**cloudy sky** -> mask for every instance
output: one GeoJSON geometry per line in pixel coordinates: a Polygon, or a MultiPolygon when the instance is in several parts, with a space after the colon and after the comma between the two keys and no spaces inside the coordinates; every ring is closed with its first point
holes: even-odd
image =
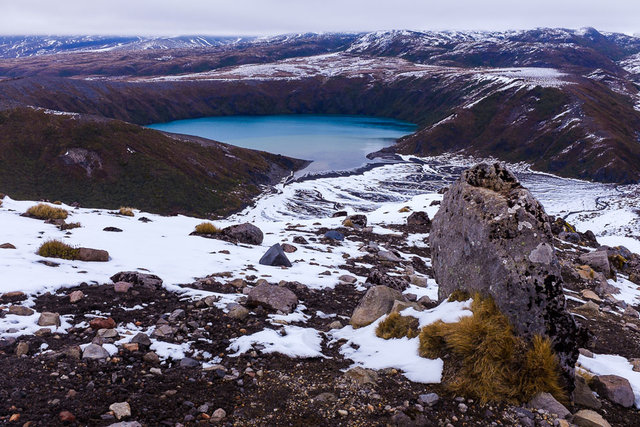
{"type": "Polygon", "coordinates": [[[163,35],[197,34],[218,35],[268,35],[282,33],[314,31],[363,31],[393,29],[434,30],[498,30],[549,27],[579,28],[589,26],[606,31],[613,31],[631,34],[640,32],[640,1],[633,0],[352,0],[115,0],[0,0],[0,34],[88,34],[163,35]]]}

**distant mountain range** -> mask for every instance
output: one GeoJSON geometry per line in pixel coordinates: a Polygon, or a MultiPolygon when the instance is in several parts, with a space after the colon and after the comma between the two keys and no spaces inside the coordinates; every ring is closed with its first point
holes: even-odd
{"type": "Polygon", "coordinates": [[[389,31],[366,33],[308,33],[259,38],[217,37],[0,37],[0,107],[6,110],[29,106],[139,124],[215,115],[252,114],[362,114],[392,117],[419,123],[419,131],[402,139],[389,150],[406,154],[426,155],[452,152],[529,163],[536,169],[570,177],[620,183],[640,182],[640,37],[586,30],[549,29],[503,32],[437,32],[389,31]]]}

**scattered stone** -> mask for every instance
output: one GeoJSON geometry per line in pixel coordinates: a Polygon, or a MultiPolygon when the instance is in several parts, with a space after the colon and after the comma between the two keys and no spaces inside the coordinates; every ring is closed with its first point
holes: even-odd
{"type": "Polygon", "coordinates": [[[9,243],[2,243],[4,244],[0,244],[0,249],[16,249],[16,248],[13,244],[9,243]]]}
{"type": "Polygon", "coordinates": [[[25,293],[20,291],[14,291],[12,292],[7,292],[3,294],[0,297],[0,302],[5,303],[13,303],[25,300],[27,297],[25,293]]]}
{"type": "Polygon", "coordinates": [[[260,265],[278,266],[291,267],[292,265],[285,253],[281,245],[277,243],[268,249],[266,253],[260,258],[259,263],[260,265]]]}
{"type": "Polygon", "coordinates": [[[422,228],[427,232],[431,225],[431,221],[426,212],[422,211],[416,211],[409,215],[407,219],[407,225],[422,228]]]}
{"type": "Polygon", "coordinates": [[[346,217],[348,215],[347,211],[338,211],[333,214],[332,213],[332,218],[342,217],[346,217]]]}
{"type": "Polygon", "coordinates": [[[109,254],[107,251],[103,250],[89,248],[85,248],[81,247],[82,248],[78,248],[77,255],[77,259],[81,261],[90,262],[109,262],[109,254]]]}
{"type": "Polygon", "coordinates": [[[600,415],[592,410],[587,409],[583,409],[574,414],[573,423],[580,427],[611,427],[611,425],[600,415]]]}
{"type": "Polygon", "coordinates": [[[551,230],[549,219],[542,206],[509,170],[497,163],[493,165],[480,164],[466,170],[444,195],[442,205],[434,217],[429,238],[434,275],[439,286],[438,295],[440,300],[445,300],[454,290],[480,291],[491,295],[500,309],[509,319],[519,335],[530,338],[536,334],[547,335],[552,339],[566,386],[572,388],[574,367],[578,356],[578,348],[586,338],[566,309],[560,264],[554,251],[554,237],[551,230]]]}
{"type": "Polygon", "coordinates": [[[131,343],[135,343],[147,348],[151,345],[151,341],[148,335],[144,333],[140,332],[135,335],[130,341],[131,343]]]}
{"type": "Polygon", "coordinates": [[[176,331],[174,328],[167,324],[163,324],[161,325],[156,327],[152,334],[153,337],[160,338],[166,338],[170,337],[174,335],[176,331]]]}
{"type": "Polygon", "coordinates": [[[119,403],[114,403],[109,406],[109,409],[113,412],[115,417],[119,420],[123,418],[131,416],[131,410],[130,406],[128,402],[117,402],[119,403]]]}
{"type": "Polygon", "coordinates": [[[244,320],[249,314],[249,310],[241,305],[237,304],[231,304],[231,306],[227,314],[228,317],[239,320],[244,320]]]}
{"type": "Polygon", "coordinates": [[[415,274],[411,274],[409,277],[410,281],[411,284],[420,287],[424,288],[427,287],[428,282],[426,277],[419,276],[415,274]]]}
{"type": "Polygon", "coordinates": [[[432,300],[431,299],[431,298],[425,295],[424,295],[417,300],[418,303],[425,307],[430,307],[437,303],[436,302],[432,300]]]}
{"type": "Polygon", "coordinates": [[[392,252],[390,251],[382,250],[378,252],[378,254],[379,258],[385,261],[394,262],[402,262],[403,260],[397,256],[392,252]]]}
{"type": "Polygon", "coordinates": [[[353,284],[357,282],[357,278],[353,276],[349,275],[342,275],[338,277],[338,279],[339,281],[345,284],[353,284]]]}
{"type": "Polygon", "coordinates": [[[417,311],[423,311],[424,307],[420,304],[416,302],[413,302],[401,300],[395,300],[393,304],[392,308],[390,312],[392,313],[396,312],[400,312],[407,308],[412,308],[416,310],[417,311]]]}
{"type": "Polygon", "coordinates": [[[636,358],[632,358],[634,359],[630,359],[629,361],[632,365],[633,366],[632,370],[636,372],[640,372],[640,359],[636,358]]]}
{"type": "Polygon", "coordinates": [[[111,227],[105,227],[103,230],[103,231],[108,232],[122,232],[123,230],[119,228],[109,226],[111,227]]]}
{"type": "Polygon", "coordinates": [[[592,252],[591,252],[580,255],[579,260],[583,263],[593,268],[594,270],[602,272],[605,276],[610,277],[611,273],[611,269],[609,260],[608,255],[606,250],[597,250],[592,252]]]}
{"type": "Polygon", "coordinates": [[[33,314],[34,314],[34,310],[30,309],[30,308],[18,305],[13,305],[9,307],[8,312],[10,314],[21,316],[29,316],[33,314]]]}
{"type": "Polygon", "coordinates": [[[27,355],[29,351],[29,344],[26,342],[19,342],[16,347],[15,352],[15,353],[17,357],[21,357],[23,355],[27,355]]]}
{"type": "Polygon", "coordinates": [[[354,367],[345,372],[345,376],[357,384],[361,386],[365,384],[376,384],[378,380],[378,374],[373,370],[360,367],[354,367]]]}
{"type": "Polygon", "coordinates": [[[186,357],[180,360],[180,367],[187,368],[193,368],[198,367],[200,366],[200,362],[194,359],[187,357],[186,357]]]}
{"type": "Polygon", "coordinates": [[[84,294],[81,290],[77,290],[72,292],[69,294],[69,299],[70,303],[74,304],[78,302],[83,299],[85,295],[84,294]]]}
{"type": "Polygon", "coordinates": [[[576,375],[575,380],[575,388],[573,392],[573,400],[575,404],[579,405],[584,406],[591,409],[600,409],[602,405],[598,398],[595,396],[585,380],[582,376],[576,375]]]}
{"type": "Polygon", "coordinates": [[[302,236],[297,236],[293,237],[292,241],[295,243],[304,245],[308,244],[308,241],[302,236]]]}
{"type": "Polygon", "coordinates": [[[332,322],[329,325],[329,329],[341,329],[343,326],[341,322],[337,320],[332,322]]]}
{"type": "Polygon", "coordinates": [[[467,405],[463,403],[459,403],[458,406],[458,410],[463,413],[467,413],[466,412],[468,408],[467,405]]]}
{"type": "Polygon", "coordinates": [[[249,291],[247,303],[250,307],[261,306],[271,310],[280,311],[287,314],[292,312],[298,303],[298,298],[292,291],[287,288],[269,284],[267,283],[262,283],[249,291]]]}
{"type": "Polygon", "coordinates": [[[59,327],[61,323],[60,320],[60,314],[58,313],[46,312],[42,312],[37,322],[39,326],[54,326],[59,327]]]}
{"type": "Polygon", "coordinates": [[[104,329],[112,329],[116,327],[116,323],[113,318],[109,317],[110,318],[104,318],[99,317],[92,319],[89,323],[90,327],[95,330],[104,329]]]}
{"type": "Polygon", "coordinates": [[[372,286],[367,292],[353,312],[351,319],[351,323],[354,328],[357,328],[369,325],[381,316],[390,312],[396,300],[404,300],[400,291],[384,286],[372,286]]]}
{"type": "Polygon", "coordinates": [[[240,243],[255,245],[260,245],[263,241],[263,232],[253,224],[245,223],[244,224],[234,225],[227,227],[222,230],[222,235],[233,241],[240,243]]]}
{"type": "Polygon", "coordinates": [[[79,360],[82,356],[82,352],[81,348],[77,345],[71,345],[66,347],[65,347],[62,352],[65,356],[70,358],[72,359],[79,360]]]}
{"type": "Polygon", "coordinates": [[[211,421],[214,422],[219,422],[225,418],[226,416],[226,412],[223,408],[219,408],[215,410],[211,416],[211,421]]]}
{"type": "Polygon", "coordinates": [[[100,360],[105,359],[109,356],[109,352],[100,345],[92,343],[85,347],[82,356],[83,359],[96,360],[100,360]]]}
{"type": "Polygon", "coordinates": [[[640,313],[632,307],[630,305],[626,307],[623,313],[624,316],[627,317],[635,319],[637,319],[640,317],[640,313]]]}
{"type": "Polygon", "coordinates": [[[131,343],[125,343],[122,345],[124,349],[130,352],[134,352],[139,351],[139,344],[129,342],[131,343]]]}
{"type": "Polygon", "coordinates": [[[281,246],[283,251],[286,253],[293,253],[297,251],[297,247],[287,243],[283,243],[281,246]]]}
{"type": "Polygon", "coordinates": [[[551,394],[545,392],[539,393],[530,400],[527,406],[538,409],[542,409],[552,414],[556,415],[560,418],[566,418],[571,416],[571,412],[563,405],[554,398],[551,394]]]}
{"type": "Polygon", "coordinates": [[[118,332],[116,329],[110,328],[112,329],[99,329],[96,334],[100,337],[110,339],[118,337],[118,332]]]}
{"type": "Polygon", "coordinates": [[[163,282],[159,277],[155,275],[142,273],[133,271],[126,271],[124,272],[120,272],[114,275],[110,278],[114,283],[122,281],[123,282],[127,282],[136,285],[140,285],[146,288],[151,289],[155,289],[160,288],[163,282]]]}
{"type": "Polygon", "coordinates": [[[358,228],[363,228],[367,226],[367,218],[365,215],[359,214],[355,214],[357,215],[352,215],[345,218],[345,221],[350,221],[353,225],[354,226],[358,228]]]}
{"type": "Polygon", "coordinates": [[[612,402],[628,408],[633,406],[635,398],[633,390],[628,380],[622,377],[614,375],[603,375],[594,377],[592,384],[596,393],[612,402]]]}
{"type": "Polygon", "coordinates": [[[400,291],[404,291],[410,284],[404,279],[400,277],[390,276],[385,272],[378,269],[373,269],[367,278],[366,282],[367,284],[384,286],[400,291]]]}
{"type": "Polygon", "coordinates": [[[585,299],[593,301],[597,303],[601,303],[602,299],[594,292],[593,291],[588,289],[584,289],[581,293],[582,295],[585,299]]]}
{"type": "Polygon", "coordinates": [[[154,364],[158,364],[160,362],[160,358],[159,357],[155,352],[151,351],[149,352],[148,352],[143,356],[143,360],[148,363],[154,364]]]}
{"type": "Polygon", "coordinates": [[[313,400],[317,402],[332,402],[337,400],[337,396],[335,394],[328,392],[323,392],[314,398],[313,400]]]}
{"type": "Polygon", "coordinates": [[[438,394],[434,393],[428,393],[426,394],[421,394],[418,399],[420,403],[426,406],[432,407],[433,406],[439,401],[439,397],[438,394]]]}
{"type": "Polygon", "coordinates": [[[114,291],[117,293],[127,293],[132,286],[133,288],[133,284],[127,282],[119,281],[114,284],[114,291]]]}
{"type": "Polygon", "coordinates": [[[336,230],[328,230],[324,235],[325,238],[332,240],[343,241],[344,239],[344,235],[338,231],[336,230]]]}
{"type": "Polygon", "coordinates": [[[61,411],[58,416],[60,422],[65,423],[73,423],[76,421],[76,417],[69,411],[61,411]]]}
{"type": "Polygon", "coordinates": [[[592,301],[588,301],[588,302],[576,308],[576,310],[582,312],[586,314],[594,315],[594,316],[598,314],[600,310],[599,305],[595,303],[592,301]]]}

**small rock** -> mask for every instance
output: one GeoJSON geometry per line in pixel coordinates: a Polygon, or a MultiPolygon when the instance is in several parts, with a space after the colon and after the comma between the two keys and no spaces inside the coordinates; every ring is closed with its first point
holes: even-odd
{"type": "Polygon", "coordinates": [[[114,275],[109,278],[115,283],[121,281],[130,283],[136,285],[141,285],[146,288],[151,289],[159,289],[163,282],[162,279],[157,276],[150,274],[141,273],[136,271],[127,271],[123,272],[120,272],[114,275]]]}
{"type": "Polygon", "coordinates": [[[420,297],[417,302],[423,306],[425,307],[429,307],[436,303],[427,296],[425,295],[421,297],[420,297]]]}
{"type": "Polygon", "coordinates": [[[595,412],[587,409],[583,409],[574,414],[573,423],[578,426],[583,427],[612,427],[602,416],[595,412]]]}
{"type": "Polygon", "coordinates": [[[410,283],[416,286],[424,288],[427,287],[427,279],[426,277],[422,277],[415,274],[409,275],[410,283]]]}
{"type": "Polygon", "coordinates": [[[346,217],[344,221],[350,221],[353,225],[354,226],[358,228],[363,228],[367,226],[367,217],[364,215],[360,214],[357,214],[346,217]]]}
{"type": "Polygon", "coordinates": [[[600,409],[602,405],[600,401],[596,398],[594,394],[583,377],[576,375],[574,385],[575,383],[575,388],[573,392],[573,399],[575,404],[579,405],[584,406],[591,409],[600,409]]]}
{"type": "Polygon", "coordinates": [[[0,244],[0,249],[16,249],[16,248],[13,244],[9,243],[2,243],[4,244],[0,244]]]}
{"type": "Polygon", "coordinates": [[[260,245],[263,241],[263,232],[253,224],[245,223],[244,224],[234,225],[227,227],[222,230],[222,234],[233,241],[236,241],[240,243],[255,245],[260,245]]]}
{"type": "Polygon", "coordinates": [[[124,343],[123,346],[124,349],[130,352],[134,352],[139,350],[139,344],[135,343],[124,343]]]}
{"type": "Polygon", "coordinates": [[[465,413],[466,412],[468,408],[466,404],[462,403],[459,403],[458,406],[458,410],[463,413],[465,413]]]}
{"type": "Polygon", "coordinates": [[[114,284],[114,291],[117,293],[127,293],[132,286],[134,286],[130,283],[121,281],[119,281],[114,284]]]}
{"type": "Polygon", "coordinates": [[[29,344],[26,342],[19,342],[16,347],[15,352],[16,356],[20,357],[20,356],[28,354],[29,350],[29,344]]]}
{"type": "Polygon", "coordinates": [[[105,227],[103,230],[103,231],[108,232],[122,232],[123,230],[119,228],[109,226],[111,227],[105,227]]]}
{"type": "Polygon", "coordinates": [[[588,301],[588,302],[576,308],[576,310],[592,315],[596,315],[599,313],[600,309],[598,305],[592,301],[588,301]]]}
{"type": "Polygon", "coordinates": [[[201,363],[194,359],[187,357],[184,358],[180,360],[180,367],[187,368],[192,368],[199,367],[201,363]]]}
{"type": "Polygon", "coordinates": [[[304,245],[308,244],[308,241],[302,236],[294,236],[292,240],[295,243],[304,245]]]}
{"type": "Polygon", "coordinates": [[[346,217],[348,215],[347,211],[338,211],[333,214],[332,213],[332,218],[342,217],[346,217]]]}
{"type": "Polygon", "coordinates": [[[13,305],[9,307],[8,312],[10,314],[21,316],[29,316],[33,314],[34,314],[34,310],[30,309],[30,308],[18,305],[13,305]]]}
{"type": "Polygon", "coordinates": [[[632,307],[630,305],[626,307],[623,313],[624,316],[627,317],[634,319],[638,319],[640,317],[640,313],[632,307]]]}
{"type": "Polygon", "coordinates": [[[398,291],[385,286],[372,286],[367,292],[353,312],[351,319],[351,324],[356,328],[369,325],[381,316],[390,312],[395,300],[403,300],[402,294],[398,291]]]}
{"type": "Polygon", "coordinates": [[[332,240],[343,241],[344,239],[344,235],[338,231],[336,230],[329,230],[324,234],[324,238],[332,240]]]}
{"type": "Polygon", "coordinates": [[[291,267],[292,265],[285,253],[281,245],[277,243],[268,249],[266,253],[260,258],[259,263],[260,265],[278,266],[291,267]]]}
{"type": "Polygon", "coordinates": [[[77,255],[77,259],[81,261],[90,262],[109,262],[109,254],[107,251],[103,250],[89,248],[85,248],[81,247],[82,248],[78,248],[77,255]]]}
{"type": "Polygon", "coordinates": [[[130,342],[138,344],[140,346],[146,347],[148,348],[151,344],[151,340],[150,340],[149,336],[144,333],[138,333],[132,338],[130,342]]]}
{"type": "Polygon", "coordinates": [[[424,309],[422,305],[416,302],[412,302],[400,300],[395,300],[392,307],[391,312],[391,313],[400,312],[407,308],[413,308],[417,311],[423,311],[423,308],[424,309]]]}
{"type": "Polygon", "coordinates": [[[588,289],[584,289],[581,293],[583,297],[584,298],[593,301],[597,303],[601,303],[602,299],[598,297],[598,295],[594,292],[593,291],[588,289]]]}
{"type": "Polygon", "coordinates": [[[357,282],[357,278],[353,276],[349,275],[342,275],[337,279],[341,282],[347,284],[353,284],[357,282]]]}
{"type": "Polygon", "coordinates": [[[56,326],[56,327],[60,326],[60,314],[58,313],[46,312],[42,312],[37,322],[39,326],[56,326]]]}
{"type": "Polygon", "coordinates": [[[83,299],[85,295],[84,294],[81,290],[77,290],[72,292],[69,294],[69,299],[70,303],[74,304],[78,302],[83,299]]]}
{"type": "Polygon", "coordinates": [[[313,400],[317,402],[332,402],[337,400],[337,398],[335,394],[328,392],[324,392],[315,397],[313,400]]]}
{"type": "Polygon", "coordinates": [[[67,411],[61,411],[58,416],[61,423],[71,423],[75,422],[76,418],[71,412],[67,411]]]}
{"type": "Polygon", "coordinates": [[[281,246],[284,252],[287,253],[293,253],[297,251],[297,247],[296,247],[293,245],[287,243],[283,243],[281,246]]]}
{"type": "Polygon", "coordinates": [[[113,318],[109,317],[110,318],[103,318],[100,317],[92,319],[89,323],[90,327],[95,330],[102,329],[112,329],[116,327],[116,323],[113,318]]]}
{"type": "Polygon", "coordinates": [[[269,284],[267,283],[263,283],[250,290],[248,297],[247,304],[252,307],[261,306],[271,310],[280,311],[287,314],[292,312],[298,303],[298,299],[296,295],[287,288],[269,284]]]}
{"type": "Polygon", "coordinates": [[[82,356],[83,359],[96,360],[106,359],[110,354],[100,345],[92,343],[85,347],[82,356]]]}
{"type": "Polygon", "coordinates": [[[130,406],[128,402],[117,402],[119,403],[114,403],[109,406],[109,410],[113,411],[115,417],[119,420],[123,418],[131,416],[131,410],[130,406]]]}
{"type": "Polygon", "coordinates": [[[219,422],[226,417],[226,412],[223,408],[219,408],[215,410],[211,416],[211,421],[215,422],[219,422]]]}
{"type": "Polygon", "coordinates": [[[599,271],[605,274],[608,278],[611,274],[610,264],[607,252],[606,250],[597,250],[592,252],[591,252],[580,255],[579,260],[583,263],[593,268],[594,270],[599,271]]]}
{"type": "Polygon", "coordinates": [[[247,285],[247,284],[244,279],[238,278],[228,283],[235,288],[240,289],[244,289],[247,285]]]}
{"type": "Polygon", "coordinates": [[[629,360],[633,367],[633,371],[638,372],[640,372],[640,359],[636,358],[634,358],[629,360]]]}
{"type": "Polygon", "coordinates": [[[592,384],[596,393],[612,402],[628,408],[633,406],[635,398],[633,390],[628,380],[622,377],[614,375],[595,376],[592,384]]]}
{"type": "Polygon", "coordinates": [[[159,357],[155,352],[151,351],[149,352],[148,352],[143,356],[143,360],[148,363],[154,364],[158,364],[160,362],[160,358],[159,357]]]}
{"type": "Polygon", "coordinates": [[[78,360],[82,357],[82,351],[80,347],[76,345],[71,345],[66,347],[65,347],[62,352],[64,355],[68,357],[73,359],[78,360]]]}
{"type": "Polygon", "coordinates": [[[118,332],[116,329],[110,328],[112,329],[99,329],[96,334],[100,337],[110,339],[118,337],[118,332]]]}
{"type": "Polygon", "coordinates": [[[390,251],[382,250],[378,252],[378,257],[381,259],[385,261],[394,262],[402,262],[403,260],[397,256],[392,252],[390,251]]]}
{"type": "Polygon", "coordinates": [[[556,415],[560,418],[566,418],[571,415],[571,412],[563,405],[555,399],[552,395],[548,393],[543,392],[539,393],[535,396],[529,401],[528,406],[533,408],[546,410],[548,412],[556,415]]]}
{"type": "Polygon", "coordinates": [[[249,310],[241,305],[237,304],[232,304],[232,306],[229,310],[227,314],[227,316],[234,319],[241,320],[245,319],[249,314],[249,310]]]}
{"type": "Polygon", "coordinates": [[[329,325],[329,329],[341,329],[343,326],[341,322],[337,320],[332,322],[329,325]]]}
{"type": "Polygon", "coordinates": [[[421,394],[418,399],[421,404],[431,407],[435,405],[438,402],[439,398],[438,394],[434,393],[429,393],[425,394],[421,394]]]}
{"type": "Polygon", "coordinates": [[[343,409],[341,409],[336,412],[341,416],[346,416],[348,415],[348,411],[343,409]]]}
{"type": "Polygon", "coordinates": [[[378,380],[378,374],[373,370],[360,367],[354,367],[345,372],[345,376],[360,385],[369,384],[376,384],[378,380]]]}
{"type": "Polygon", "coordinates": [[[12,302],[10,303],[14,303],[20,301],[25,300],[27,297],[25,293],[20,291],[14,291],[10,292],[3,293],[0,297],[0,302],[7,303],[12,302]]]}
{"type": "Polygon", "coordinates": [[[422,228],[427,229],[431,226],[431,221],[426,212],[422,211],[416,211],[409,215],[407,219],[407,226],[413,226],[422,228]]]}

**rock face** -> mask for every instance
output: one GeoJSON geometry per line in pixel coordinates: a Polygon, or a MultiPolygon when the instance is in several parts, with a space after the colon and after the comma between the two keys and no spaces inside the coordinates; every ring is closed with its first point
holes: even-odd
{"type": "Polygon", "coordinates": [[[266,283],[264,283],[255,287],[249,292],[247,304],[250,306],[262,306],[268,309],[279,311],[286,313],[291,313],[298,303],[298,298],[293,292],[286,288],[266,283]]]}
{"type": "Polygon", "coordinates": [[[234,225],[227,227],[222,230],[222,234],[229,239],[241,243],[256,245],[260,245],[263,241],[263,232],[257,227],[248,223],[243,223],[245,224],[234,225]]]}
{"type": "Polygon", "coordinates": [[[552,245],[553,239],[548,217],[540,203],[521,185],[512,173],[500,165],[479,164],[465,171],[445,194],[440,208],[432,222],[430,241],[434,274],[439,286],[439,299],[443,300],[455,290],[479,291],[492,296],[500,309],[510,320],[517,333],[527,339],[538,333],[546,335],[552,339],[568,388],[573,389],[573,372],[579,349],[582,344],[581,331],[567,311],[562,286],[561,269],[552,245]]]}

